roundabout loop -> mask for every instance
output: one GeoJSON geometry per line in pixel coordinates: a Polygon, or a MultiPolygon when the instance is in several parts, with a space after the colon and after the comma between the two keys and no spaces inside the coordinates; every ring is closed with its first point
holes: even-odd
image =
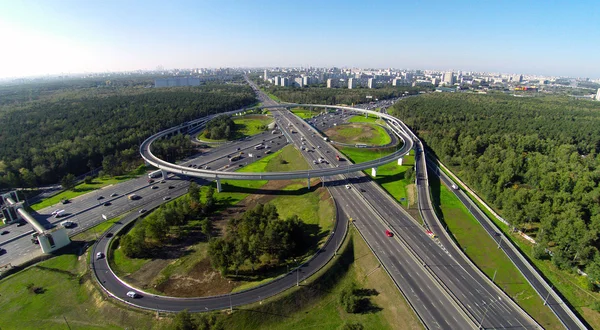
{"type": "Polygon", "coordinates": [[[165,171],[176,174],[181,174],[192,177],[211,179],[250,180],[282,180],[323,177],[359,171],[384,165],[405,156],[413,147],[413,137],[403,130],[401,121],[390,115],[374,111],[351,107],[326,105],[285,103],[276,105],[247,108],[220,114],[225,114],[229,115],[251,110],[302,107],[307,107],[346,110],[377,116],[393,124],[388,126],[404,143],[402,147],[393,153],[377,159],[357,164],[336,168],[314,169],[306,171],[277,172],[241,173],[213,170],[195,169],[167,162],[155,156],[151,151],[151,145],[157,139],[179,133],[183,130],[196,129],[205,125],[207,121],[215,116],[203,118],[184,123],[179,126],[167,129],[150,136],[140,146],[140,153],[145,162],[165,171]]]}

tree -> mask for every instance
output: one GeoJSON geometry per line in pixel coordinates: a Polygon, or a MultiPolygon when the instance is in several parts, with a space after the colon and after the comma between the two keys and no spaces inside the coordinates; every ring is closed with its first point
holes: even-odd
{"type": "Polygon", "coordinates": [[[206,200],[203,211],[206,214],[212,211],[213,211],[214,208],[216,204],[216,199],[214,195],[215,194],[215,190],[213,186],[209,186],[206,195],[206,200]]]}
{"type": "Polygon", "coordinates": [[[187,309],[184,310],[176,314],[175,318],[173,320],[173,325],[172,325],[174,330],[196,330],[197,328],[196,324],[193,322],[191,314],[189,313],[187,309]]]}
{"type": "Polygon", "coordinates": [[[75,177],[73,174],[69,173],[61,180],[61,184],[62,186],[65,190],[69,190],[75,187],[75,182],[76,184],[75,177]]]}
{"type": "Polygon", "coordinates": [[[189,186],[188,189],[188,194],[190,197],[192,201],[196,201],[199,202],[200,200],[200,189],[198,185],[194,182],[192,181],[189,186]]]}

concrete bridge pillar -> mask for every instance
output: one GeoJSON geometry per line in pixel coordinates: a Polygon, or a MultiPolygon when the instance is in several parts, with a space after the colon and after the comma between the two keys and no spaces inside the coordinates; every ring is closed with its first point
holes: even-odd
{"type": "Polygon", "coordinates": [[[222,188],[220,179],[218,178],[216,179],[217,187],[217,192],[220,192],[218,193],[222,192],[222,188]]]}
{"type": "Polygon", "coordinates": [[[310,190],[311,186],[310,182],[310,178],[311,177],[307,178],[307,189],[310,190]]]}
{"type": "Polygon", "coordinates": [[[325,177],[322,177],[321,179],[322,183],[322,187],[325,187],[325,177]]]}
{"type": "Polygon", "coordinates": [[[403,157],[400,157],[398,160],[398,165],[402,165],[403,163],[403,157]]]}
{"type": "Polygon", "coordinates": [[[377,173],[377,169],[378,168],[374,167],[373,166],[371,176],[374,177],[376,177],[377,173]]]}
{"type": "Polygon", "coordinates": [[[162,169],[161,168],[161,173],[163,180],[166,180],[168,176],[168,172],[162,169]]]}

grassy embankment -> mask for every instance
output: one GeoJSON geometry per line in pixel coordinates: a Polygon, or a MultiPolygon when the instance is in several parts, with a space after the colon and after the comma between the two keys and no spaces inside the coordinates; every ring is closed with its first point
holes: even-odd
{"type": "Polygon", "coordinates": [[[440,184],[440,179],[431,172],[429,176],[432,201],[441,221],[446,224],[455,240],[469,258],[491,279],[541,325],[546,329],[562,329],[563,327],[560,322],[548,307],[543,305],[543,301],[506,255],[498,248],[498,244],[488,235],[480,224],[469,212],[452,191],[440,184]]]}
{"type": "Polygon", "coordinates": [[[83,183],[79,184],[72,189],[64,191],[58,194],[43,200],[35,204],[31,205],[31,209],[36,211],[59,203],[65,199],[71,199],[98,189],[107,186],[120,183],[140,176],[141,175],[145,174],[146,170],[145,166],[141,166],[136,170],[125,175],[113,177],[106,176],[94,178],[90,184],[83,183]]]}
{"type": "Polygon", "coordinates": [[[329,137],[333,140],[338,142],[351,144],[362,143],[372,146],[382,146],[391,143],[391,138],[387,132],[380,126],[369,123],[351,123],[337,126],[326,131],[329,137]]]}
{"type": "Polygon", "coordinates": [[[268,329],[321,329],[330,330],[339,329],[346,323],[359,323],[366,329],[423,329],[416,316],[362,239],[357,233],[350,233],[340,253],[337,257],[314,276],[302,282],[300,287],[295,287],[280,295],[267,299],[260,304],[256,304],[237,310],[223,321],[227,329],[255,329],[259,330],[268,329]],[[366,313],[353,314],[347,313],[340,307],[339,298],[341,291],[354,283],[362,288],[375,290],[376,294],[369,297],[373,307],[366,313]]]}
{"type": "MultiPolygon", "coordinates": [[[[240,117],[232,117],[235,125],[235,131],[233,135],[229,140],[235,140],[258,134],[265,131],[265,130],[260,127],[268,125],[273,122],[273,118],[265,115],[261,115],[255,114],[257,115],[238,116],[240,117]]],[[[212,142],[223,142],[228,140],[226,139],[210,139],[205,137],[204,131],[198,135],[198,139],[203,141],[212,142]]]]}
{"type": "MultiPolygon", "coordinates": [[[[411,207],[415,205],[416,201],[416,190],[413,182],[404,178],[405,172],[410,168],[414,166],[414,155],[412,149],[410,154],[403,159],[403,165],[397,165],[397,162],[392,162],[377,168],[377,177],[371,177],[371,170],[365,170],[364,172],[380,185],[395,199],[405,208],[409,207],[409,201],[411,207]]],[[[354,163],[360,163],[382,157],[395,151],[395,148],[377,149],[371,149],[348,147],[343,147],[339,150],[354,163]]]]}
{"type": "Polygon", "coordinates": [[[291,112],[303,119],[308,119],[320,113],[321,113],[322,109],[318,108],[312,110],[299,107],[295,108],[291,108],[291,112]]]}
{"type": "Polygon", "coordinates": [[[106,298],[91,278],[85,250],[81,250],[86,242],[91,243],[97,235],[121,218],[115,218],[73,237],[74,244],[69,248],[62,250],[59,255],[14,274],[0,281],[0,307],[3,311],[0,315],[0,323],[3,329],[119,329],[127,328],[168,329],[172,320],[156,320],[153,314],[144,313],[140,311],[123,308],[114,304],[112,300],[106,298]]]}
{"type": "MultiPolygon", "coordinates": [[[[575,273],[558,269],[549,259],[540,260],[534,258],[532,252],[533,244],[523,238],[512,232],[510,227],[501,222],[469,193],[461,186],[465,192],[478,206],[496,225],[517,247],[525,256],[556,290],[562,295],[564,300],[570,304],[581,317],[594,329],[600,329],[600,314],[592,309],[591,306],[594,302],[600,301],[600,293],[592,292],[587,289],[586,278],[575,273]]],[[[501,214],[498,210],[494,210],[496,213],[501,214]]]]}
{"type": "Polygon", "coordinates": [[[349,121],[347,122],[356,123],[362,122],[367,123],[371,123],[376,124],[385,125],[385,121],[382,120],[377,117],[370,115],[366,117],[362,115],[356,115],[347,120],[349,121]]]}

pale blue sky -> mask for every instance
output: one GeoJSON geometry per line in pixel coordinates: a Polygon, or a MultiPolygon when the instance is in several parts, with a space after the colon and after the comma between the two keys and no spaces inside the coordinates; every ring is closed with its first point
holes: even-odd
{"type": "Polygon", "coordinates": [[[600,78],[600,3],[593,1],[399,1],[286,1],[104,1],[0,0],[0,77],[55,73],[112,71],[179,67],[274,66],[330,66],[457,70],[525,73],[600,78]]]}

